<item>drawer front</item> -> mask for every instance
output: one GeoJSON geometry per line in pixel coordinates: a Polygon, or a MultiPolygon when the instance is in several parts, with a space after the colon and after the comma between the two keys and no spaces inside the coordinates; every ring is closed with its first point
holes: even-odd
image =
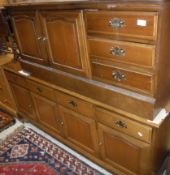
{"type": "Polygon", "coordinates": [[[152,132],[152,128],[148,126],[144,125],[141,124],[126,118],[118,114],[111,112],[105,110],[98,107],[96,109],[96,114],[97,120],[103,124],[127,134],[134,137],[144,141],[149,142],[151,141],[152,132]]]}
{"type": "Polygon", "coordinates": [[[130,71],[115,67],[103,64],[101,64],[93,62],[92,65],[92,71],[94,78],[99,79],[99,80],[107,83],[112,84],[131,89],[143,91],[143,92],[151,94],[153,93],[153,78],[151,75],[147,75],[135,72],[130,71]]]}
{"type": "Polygon", "coordinates": [[[87,102],[72,96],[56,91],[56,98],[58,103],[70,109],[72,109],[72,110],[85,115],[86,116],[92,117],[93,119],[94,115],[94,108],[93,104],[87,102]]]}
{"type": "Polygon", "coordinates": [[[86,18],[86,23],[87,29],[89,33],[94,33],[112,35],[116,35],[128,37],[138,38],[142,39],[155,40],[156,38],[157,32],[158,14],[155,12],[124,12],[126,11],[110,12],[100,11],[98,12],[86,12],[85,16],[86,18]]]}
{"type": "Polygon", "coordinates": [[[48,98],[48,99],[55,100],[54,93],[53,89],[47,87],[43,85],[33,81],[29,80],[27,80],[28,84],[27,82],[28,86],[28,88],[32,91],[38,94],[48,98]]]}
{"type": "Polygon", "coordinates": [[[26,79],[23,77],[19,75],[15,74],[11,72],[5,71],[5,74],[8,80],[14,83],[24,87],[27,88],[26,79]]]}
{"type": "Polygon", "coordinates": [[[106,40],[98,39],[89,39],[89,43],[90,55],[92,58],[98,58],[103,60],[107,60],[115,62],[119,62],[126,63],[139,66],[140,67],[152,67],[154,63],[155,49],[155,48],[156,47],[147,45],[134,43],[117,41],[106,40]]]}

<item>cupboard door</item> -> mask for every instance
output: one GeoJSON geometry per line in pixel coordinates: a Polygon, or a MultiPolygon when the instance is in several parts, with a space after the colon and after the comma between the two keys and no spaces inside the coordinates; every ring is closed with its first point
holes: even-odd
{"type": "Polygon", "coordinates": [[[42,12],[41,15],[41,20],[43,24],[44,34],[45,32],[45,38],[47,45],[52,66],[61,70],[64,71],[78,75],[84,76],[89,74],[89,63],[86,45],[86,37],[85,35],[83,19],[83,15],[81,11],[73,11],[75,12],[68,11],[70,12],[42,12]]]}
{"type": "Polygon", "coordinates": [[[26,89],[15,84],[11,83],[10,84],[11,88],[14,96],[14,98],[16,102],[17,107],[19,112],[21,112],[24,116],[29,118],[33,120],[37,120],[35,112],[33,103],[30,92],[26,89]]]}
{"type": "Polygon", "coordinates": [[[103,160],[108,163],[115,167],[124,171],[125,173],[130,174],[135,174],[139,175],[148,174],[149,170],[149,163],[150,145],[133,138],[114,130],[107,127],[101,124],[98,125],[98,130],[100,141],[99,143],[100,147],[100,152],[103,160]]]}
{"type": "Polygon", "coordinates": [[[47,63],[47,57],[45,54],[43,47],[43,38],[40,29],[40,27],[36,13],[37,12],[31,11],[29,12],[18,12],[12,13],[12,19],[15,33],[19,47],[20,50],[23,57],[21,57],[38,63],[47,63]]]}
{"type": "Polygon", "coordinates": [[[64,129],[66,138],[71,142],[89,152],[93,154],[96,154],[97,148],[97,135],[95,121],[92,119],[88,118],[84,116],[74,112],[70,110],[60,106],[59,109],[60,109],[60,113],[63,119],[64,125],[64,129]]]}
{"type": "Polygon", "coordinates": [[[39,122],[45,126],[49,129],[51,129],[57,132],[57,133],[61,133],[62,126],[62,122],[60,117],[59,116],[57,107],[56,103],[55,103],[51,101],[46,98],[40,96],[32,93],[33,100],[36,108],[37,115],[39,119],[39,122]]]}

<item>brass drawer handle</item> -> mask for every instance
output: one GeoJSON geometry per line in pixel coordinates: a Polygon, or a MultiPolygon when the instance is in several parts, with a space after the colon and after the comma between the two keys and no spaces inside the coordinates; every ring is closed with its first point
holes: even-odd
{"type": "Polygon", "coordinates": [[[41,93],[41,92],[44,90],[40,87],[35,88],[37,89],[37,91],[41,93]]]}
{"type": "Polygon", "coordinates": [[[118,120],[114,122],[115,125],[120,128],[127,128],[127,124],[124,122],[120,120],[118,120]]]}
{"type": "Polygon", "coordinates": [[[116,80],[118,81],[127,80],[126,76],[122,73],[119,71],[115,71],[113,72],[112,73],[112,77],[116,80]]]}
{"type": "Polygon", "coordinates": [[[44,37],[41,36],[37,37],[37,40],[42,40],[42,38],[44,37]]]}
{"type": "Polygon", "coordinates": [[[117,47],[113,47],[110,49],[110,53],[114,56],[116,56],[120,57],[125,55],[125,50],[123,48],[117,47]]]}
{"type": "Polygon", "coordinates": [[[76,101],[75,103],[72,99],[70,102],[69,100],[69,105],[73,106],[71,107],[76,107],[77,106],[76,101]]]}
{"type": "Polygon", "coordinates": [[[110,27],[118,29],[119,28],[123,28],[125,25],[125,21],[121,19],[117,18],[114,18],[109,21],[109,25],[110,27]]]}

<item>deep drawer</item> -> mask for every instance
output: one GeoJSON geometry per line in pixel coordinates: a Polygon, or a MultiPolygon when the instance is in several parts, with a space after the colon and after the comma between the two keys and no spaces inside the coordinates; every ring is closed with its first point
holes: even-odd
{"type": "Polygon", "coordinates": [[[146,93],[152,94],[153,92],[153,78],[151,75],[141,74],[143,73],[134,72],[129,70],[125,70],[121,68],[119,68],[112,66],[104,64],[101,64],[94,62],[92,64],[92,69],[93,77],[107,83],[116,85],[130,89],[138,90],[142,91],[146,93]]]}
{"type": "Polygon", "coordinates": [[[87,31],[90,33],[94,33],[110,35],[115,35],[129,37],[144,39],[152,40],[156,40],[157,32],[158,14],[155,12],[132,12],[122,11],[112,12],[101,11],[97,12],[85,12],[87,31]]]}
{"type": "Polygon", "coordinates": [[[98,107],[96,107],[96,116],[98,121],[110,127],[120,131],[134,137],[144,141],[149,142],[151,141],[152,132],[152,128],[148,126],[140,124],[140,123],[133,121],[122,116],[116,113],[110,112],[98,107]]]}
{"type": "Polygon", "coordinates": [[[39,83],[35,82],[31,80],[27,80],[28,87],[31,91],[43,96],[48,98],[52,100],[55,100],[54,93],[53,89],[45,86],[39,83]]]}
{"type": "Polygon", "coordinates": [[[93,119],[94,115],[94,105],[92,104],[75,97],[74,97],[70,95],[65,94],[58,91],[56,91],[56,98],[58,103],[68,108],[85,115],[86,116],[92,117],[93,119]]]}
{"type": "Polygon", "coordinates": [[[155,47],[150,45],[140,44],[127,42],[117,41],[106,40],[98,39],[89,39],[89,43],[90,55],[93,59],[93,57],[98,58],[104,60],[109,60],[115,62],[119,62],[126,63],[139,66],[140,67],[152,67],[154,63],[155,49],[155,47]]]}

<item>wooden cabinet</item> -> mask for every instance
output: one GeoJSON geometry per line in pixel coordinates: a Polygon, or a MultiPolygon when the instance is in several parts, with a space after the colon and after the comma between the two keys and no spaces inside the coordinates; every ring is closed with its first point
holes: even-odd
{"type": "Polygon", "coordinates": [[[60,106],[60,113],[63,119],[63,123],[64,127],[65,136],[68,140],[69,141],[73,143],[77,146],[89,152],[94,155],[98,154],[97,153],[97,141],[96,124],[94,120],[82,115],[65,108],[60,106]]]}
{"type": "Polygon", "coordinates": [[[103,160],[114,166],[118,168],[123,168],[123,169],[127,174],[127,172],[131,174],[147,174],[149,167],[150,163],[149,159],[150,153],[150,145],[146,143],[144,143],[138,140],[123,134],[122,133],[115,130],[109,128],[99,123],[98,127],[98,131],[100,142],[100,151],[102,155],[103,160]],[[143,162],[145,162],[145,165],[143,165],[143,162]]]}
{"type": "Polygon", "coordinates": [[[25,59],[44,64],[47,63],[47,56],[48,55],[44,54],[44,50],[43,46],[44,44],[42,40],[42,34],[40,30],[39,29],[39,25],[36,13],[35,11],[24,12],[23,10],[23,12],[19,12],[13,13],[12,18],[13,23],[15,31],[16,38],[19,46],[20,51],[23,57],[25,59]]]}
{"type": "Polygon", "coordinates": [[[16,36],[21,52],[21,57],[20,62],[23,70],[30,72],[30,76],[24,80],[23,76],[11,75],[7,75],[14,93],[18,107],[19,112],[30,115],[37,125],[44,128],[65,143],[116,174],[137,175],[152,175],[157,173],[165,156],[168,152],[169,145],[168,141],[170,136],[170,120],[164,109],[170,98],[169,88],[170,90],[170,54],[168,50],[170,38],[170,23],[167,22],[170,16],[170,2],[161,0],[155,1],[151,0],[148,2],[144,1],[140,2],[136,1],[99,1],[92,1],[68,3],[57,2],[36,4],[30,3],[29,8],[26,4],[23,6],[8,6],[7,8],[12,17],[16,36]]]}
{"type": "Polygon", "coordinates": [[[49,129],[53,130],[59,134],[62,134],[62,129],[63,123],[59,115],[58,108],[55,102],[54,102],[36,94],[32,93],[33,100],[35,105],[36,111],[40,124],[44,125],[45,126],[49,129]]]}
{"type": "Polygon", "coordinates": [[[56,12],[52,12],[46,11],[48,12],[42,12],[40,13],[44,31],[45,33],[45,38],[47,45],[49,53],[50,58],[50,62],[52,66],[64,71],[76,74],[77,75],[81,75],[85,76],[89,73],[88,60],[88,55],[86,51],[87,49],[86,43],[85,32],[83,26],[84,26],[83,15],[82,11],[76,11],[56,12]]]}
{"type": "Polygon", "coordinates": [[[23,116],[29,119],[29,118],[36,121],[37,120],[34,107],[32,99],[30,92],[26,89],[20,86],[13,83],[10,83],[12,90],[16,103],[18,110],[23,116]]]}

